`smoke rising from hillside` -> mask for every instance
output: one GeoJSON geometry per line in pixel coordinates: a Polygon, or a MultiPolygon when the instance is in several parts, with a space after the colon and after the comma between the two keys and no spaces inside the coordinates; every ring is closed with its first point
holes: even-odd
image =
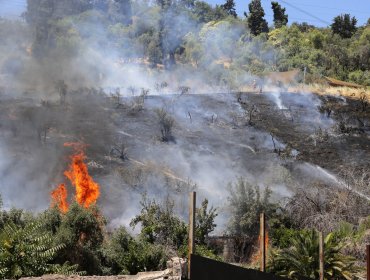
{"type": "MultiPolygon", "coordinates": [[[[294,176],[274,150],[284,150],[287,146],[264,130],[248,125],[261,117],[260,107],[252,114],[242,106],[232,91],[238,91],[258,78],[239,66],[241,56],[254,55],[273,65],[277,50],[264,47],[264,41],[252,42],[244,25],[235,26],[225,21],[201,26],[189,18],[189,14],[170,11],[160,13],[153,8],[149,11],[138,6],[134,12],[132,30],[122,25],[109,26],[108,31],[100,11],[89,11],[54,21],[47,31],[58,30],[51,34],[47,46],[37,46],[35,26],[23,23],[18,35],[13,33],[1,44],[0,63],[2,92],[0,96],[1,118],[0,150],[3,156],[0,160],[1,191],[6,207],[14,206],[39,211],[49,206],[49,192],[62,180],[70,152],[62,146],[64,142],[75,141],[87,144],[87,163],[93,175],[101,186],[102,197],[98,200],[103,210],[111,219],[113,225],[126,224],[139,210],[140,194],[146,192],[160,201],[169,195],[177,201],[178,211],[185,217],[187,205],[187,193],[196,187],[200,198],[208,198],[210,203],[220,207],[219,225],[224,226],[227,222],[225,211],[228,184],[243,176],[253,184],[272,188],[277,199],[291,194],[295,189],[294,176]],[[155,41],[144,38],[142,44],[134,44],[131,34],[149,26],[157,30],[165,23],[163,38],[157,38],[167,53],[157,61],[149,61],[147,47],[155,41]],[[174,119],[174,142],[162,143],[159,139],[160,130],[154,110],[163,107],[174,119]],[[149,91],[141,111],[133,112],[131,104],[145,89],[149,91]],[[118,160],[112,153],[114,147],[123,143],[126,147],[129,160],[118,160]],[[191,52],[182,57],[188,61],[179,61],[174,48],[182,44],[192,45],[191,52]],[[112,34],[118,34],[123,48],[117,48],[113,43],[112,34]],[[165,65],[172,59],[176,60],[176,65],[165,65]],[[11,45],[19,46],[13,52],[9,51],[11,45]],[[30,32],[34,37],[23,37],[30,32]]],[[[323,118],[317,110],[320,100],[311,94],[298,94],[289,102],[309,108],[311,113],[294,117],[314,132],[318,127],[327,128],[332,125],[331,121],[323,118]]],[[[278,112],[288,108],[278,88],[273,93],[263,95],[263,103],[274,102],[278,112]]],[[[257,102],[247,98],[246,103],[251,108],[257,102]]],[[[295,156],[290,154],[288,162],[295,156]]]]}

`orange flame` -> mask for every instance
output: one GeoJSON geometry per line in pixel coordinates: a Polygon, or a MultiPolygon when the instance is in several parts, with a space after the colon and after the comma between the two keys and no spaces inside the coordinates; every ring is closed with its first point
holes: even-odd
{"type": "Polygon", "coordinates": [[[56,189],[51,192],[52,202],[52,206],[57,206],[60,210],[62,213],[66,213],[68,209],[67,194],[67,190],[65,184],[60,184],[56,189]]]}
{"type": "MultiPolygon", "coordinates": [[[[84,149],[86,145],[78,143],[65,143],[64,146],[73,147],[76,152],[70,157],[72,162],[69,166],[69,169],[64,172],[64,174],[75,188],[76,192],[75,198],[78,203],[86,208],[88,208],[91,204],[95,203],[99,196],[100,195],[99,186],[92,178],[89,174],[87,166],[84,162],[86,158],[84,153],[84,149]]],[[[62,212],[66,212],[68,209],[68,205],[64,203],[67,197],[67,193],[65,188],[65,184],[61,184],[54,192],[53,190],[52,197],[54,202],[54,198],[53,193],[56,192],[56,194],[61,185],[63,185],[65,190],[65,200],[63,200],[63,203],[56,203],[59,207],[62,212]],[[61,205],[66,205],[66,208],[62,208],[61,205]]]]}
{"type": "MultiPolygon", "coordinates": [[[[260,254],[261,246],[260,248],[261,242],[261,235],[259,235],[258,238],[258,248],[257,253],[256,251],[254,255],[252,255],[252,262],[255,263],[259,262],[260,260],[260,254]]],[[[269,235],[267,230],[265,233],[265,247],[266,259],[267,257],[268,249],[269,239],[269,235]]]]}
{"type": "Polygon", "coordinates": [[[267,255],[268,249],[269,239],[269,235],[267,231],[266,230],[265,237],[265,249],[267,255]]]}
{"type": "Polygon", "coordinates": [[[71,182],[76,189],[76,201],[81,205],[87,208],[92,204],[95,203],[100,194],[99,185],[93,181],[92,177],[88,173],[87,165],[84,163],[84,159],[86,159],[86,157],[82,150],[77,153],[71,156],[72,162],[69,167],[69,170],[65,171],[64,174],[71,182]]]}

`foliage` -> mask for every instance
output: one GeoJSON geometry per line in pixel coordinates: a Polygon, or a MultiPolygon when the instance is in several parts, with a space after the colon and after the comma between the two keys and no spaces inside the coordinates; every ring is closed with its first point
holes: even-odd
{"type": "Polygon", "coordinates": [[[218,255],[212,249],[205,245],[197,245],[196,248],[196,252],[195,250],[196,255],[202,256],[208,258],[220,261],[222,261],[222,258],[218,255]]]}
{"type": "Polygon", "coordinates": [[[281,226],[281,227],[274,229],[269,233],[273,246],[281,249],[284,248],[289,248],[291,245],[291,240],[292,238],[296,238],[300,233],[300,231],[292,228],[288,228],[284,226],[281,226]]]}
{"type": "MultiPolygon", "coordinates": [[[[307,81],[314,82],[323,75],[370,86],[370,23],[357,27],[357,20],[347,14],[336,17],[330,27],[318,28],[307,23],[294,23],[287,27],[288,16],[278,2],[272,2],[275,28],[268,33],[268,27],[260,0],[254,0],[249,3],[249,12],[246,19],[237,18],[234,0],[226,0],[224,4],[213,6],[204,1],[184,0],[135,1],[123,0],[106,1],[102,0],[80,0],[62,1],[27,0],[26,22],[0,19],[0,52],[8,53],[11,45],[12,55],[1,62],[1,74],[9,75],[26,74],[25,66],[30,54],[41,64],[55,66],[59,71],[60,65],[71,62],[79,64],[80,60],[72,60],[82,54],[107,54],[101,50],[108,50],[126,59],[141,59],[154,68],[177,63],[184,63],[188,70],[194,67],[204,74],[204,79],[211,79],[228,88],[235,89],[246,84],[249,73],[259,75],[272,71],[284,71],[296,68],[307,69],[307,81]]],[[[173,254],[186,255],[187,226],[185,221],[174,213],[174,202],[168,199],[162,204],[144,197],[141,203],[141,212],[130,222],[133,227],[140,224],[141,230],[138,239],[132,236],[122,227],[110,235],[105,232],[105,222],[97,208],[84,209],[74,204],[64,216],[56,208],[47,210],[36,217],[20,209],[0,210],[1,247],[0,264],[0,275],[6,277],[33,276],[48,272],[71,274],[82,268],[88,274],[135,273],[139,271],[162,269],[166,258],[173,254]],[[22,248],[32,248],[25,252],[22,248]]],[[[362,258],[359,249],[366,240],[369,228],[369,204],[364,203],[362,198],[347,190],[335,190],[321,186],[309,194],[300,188],[282,211],[270,200],[271,192],[267,187],[264,191],[242,179],[230,186],[229,206],[231,211],[230,233],[248,236],[257,234],[259,213],[264,211],[269,219],[269,228],[273,245],[278,247],[278,255],[291,250],[291,240],[299,240],[312,248],[313,237],[297,228],[314,227],[330,231],[340,228],[329,240],[344,240],[352,249],[342,248],[346,254],[362,258]]],[[[215,228],[216,209],[208,206],[208,200],[204,200],[196,214],[196,240],[199,254],[214,258],[218,258],[206,244],[207,237],[215,228]]],[[[174,120],[166,110],[160,109],[156,112],[163,142],[171,140],[174,120]]],[[[62,76],[56,86],[61,102],[65,102],[68,80],[62,76]]],[[[347,184],[362,192],[368,192],[368,184],[354,180],[347,184]]],[[[301,255],[301,263],[297,267],[309,262],[301,255]]],[[[277,267],[288,264],[281,261],[277,267]]],[[[316,276],[316,267],[310,270],[316,276]]],[[[335,256],[343,258],[336,250],[335,256]]],[[[72,74],[74,81],[80,79],[72,74]]]]}
{"type": "Polygon", "coordinates": [[[105,219],[100,215],[99,210],[93,207],[86,209],[75,202],[70,207],[67,213],[63,216],[60,221],[55,212],[50,214],[53,217],[50,217],[48,227],[51,228],[56,227],[56,224],[59,223],[55,235],[56,239],[55,240],[56,244],[61,243],[65,244],[65,246],[58,255],[56,261],[59,263],[71,262],[70,263],[79,265],[79,269],[87,272],[87,274],[101,274],[102,270],[101,259],[99,255],[99,251],[103,243],[104,235],[103,229],[105,224],[105,219]]]}
{"type": "MultiPolygon", "coordinates": [[[[284,8],[275,1],[271,2],[275,28],[266,36],[257,36],[269,31],[264,17],[265,13],[259,0],[250,1],[246,20],[236,17],[234,0],[225,0],[225,4],[213,6],[203,1],[183,0],[149,2],[145,1],[131,2],[126,0],[114,1],[97,1],[74,0],[69,2],[36,0],[27,2],[26,24],[14,23],[0,19],[0,34],[5,38],[0,49],[6,51],[11,45],[29,45],[32,39],[32,55],[41,61],[50,56],[55,64],[64,63],[85,52],[87,48],[98,52],[103,49],[113,49],[120,57],[142,59],[149,62],[150,67],[171,67],[180,62],[199,69],[222,85],[229,83],[228,87],[235,89],[248,82],[242,80],[246,72],[259,75],[269,71],[284,71],[296,68],[307,70],[306,82],[318,82],[322,75],[369,86],[368,74],[370,61],[369,25],[356,27],[356,19],[348,14],[337,16],[330,27],[318,28],[307,23],[296,23],[286,26],[288,18],[284,8]],[[202,30],[216,25],[220,38],[202,38],[202,30]],[[22,34],[25,41],[19,44],[14,34],[22,34]],[[228,65],[226,70],[221,64],[226,61],[224,65],[228,65]],[[228,24],[228,28],[219,28],[228,24]]],[[[3,63],[8,72],[20,73],[24,68],[20,53],[3,63]]]]}
{"type": "Polygon", "coordinates": [[[165,266],[165,262],[169,257],[163,245],[149,243],[145,240],[139,238],[137,240],[130,235],[124,227],[119,227],[114,233],[103,249],[103,253],[105,257],[106,267],[109,267],[109,274],[135,274],[138,272],[143,271],[162,270],[165,266]]]}
{"type": "Polygon", "coordinates": [[[23,227],[10,223],[8,223],[0,233],[0,240],[1,244],[0,251],[0,269],[2,278],[19,278],[23,276],[40,276],[46,273],[53,272],[53,266],[50,264],[60,250],[64,248],[64,244],[53,245],[53,240],[51,234],[42,230],[42,224],[30,223],[23,227]]]}
{"type": "Polygon", "coordinates": [[[268,32],[268,25],[266,20],[264,19],[265,13],[261,4],[261,0],[252,0],[249,4],[248,6],[249,10],[249,14],[248,16],[245,12],[245,15],[247,18],[248,27],[250,28],[252,34],[255,35],[259,35],[259,34],[264,32],[268,32]]]}
{"type": "MultiPolygon", "coordinates": [[[[188,225],[174,214],[174,202],[169,199],[165,200],[163,204],[159,204],[154,200],[149,200],[144,193],[141,203],[142,207],[141,213],[134,218],[131,222],[130,225],[134,227],[140,223],[141,227],[140,238],[141,242],[145,242],[148,244],[157,244],[165,246],[173,250],[177,250],[180,255],[187,255],[187,243],[188,225]]],[[[206,256],[216,258],[213,252],[206,244],[206,239],[211,232],[215,229],[216,225],[214,221],[217,215],[217,209],[212,207],[208,209],[208,199],[202,200],[201,207],[196,209],[196,239],[197,247],[202,248],[196,253],[206,256]]]]}
{"type": "Polygon", "coordinates": [[[144,194],[140,203],[142,207],[141,213],[132,220],[130,224],[133,227],[137,226],[140,222],[141,228],[141,238],[147,242],[173,246],[174,248],[178,248],[186,242],[187,231],[187,227],[184,222],[174,215],[174,202],[169,199],[165,201],[164,205],[161,205],[154,200],[151,200],[147,198],[146,194],[144,194]]]}
{"type": "Polygon", "coordinates": [[[53,264],[52,267],[52,271],[50,271],[54,274],[69,276],[75,275],[82,276],[86,274],[86,272],[84,271],[78,271],[78,269],[79,265],[77,264],[71,265],[68,261],[63,264],[53,264]]]}
{"type": "Polygon", "coordinates": [[[332,32],[339,35],[343,38],[351,38],[356,31],[357,29],[356,25],[358,20],[354,17],[350,18],[350,14],[343,14],[345,15],[340,15],[334,18],[333,22],[331,26],[332,32]]]}
{"type": "Polygon", "coordinates": [[[276,215],[277,205],[271,201],[271,189],[266,188],[262,194],[259,187],[251,185],[249,182],[242,178],[239,178],[237,182],[233,185],[229,185],[229,196],[228,198],[230,211],[231,213],[230,222],[228,226],[230,233],[235,235],[254,236],[258,233],[259,217],[260,213],[264,212],[267,217],[272,217],[276,215]]]}
{"type": "Polygon", "coordinates": [[[197,243],[201,244],[205,244],[205,241],[208,236],[208,234],[212,232],[216,227],[216,223],[215,225],[214,220],[217,216],[217,209],[212,207],[208,210],[208,200],[204,199],[201,204],[201,207],[196,209],[196,239],[197,243]]]}
{"type": "MultiPolygon", "coordinates": [[[[304,276],[316,279],[319,279],[319,241],[317,232],[313,230],[308,231],[301,231],[297,234],[292,234],[290,241],[291,245],[290,247],[275,251],[272,255],[269,266],[271,271],[279,275],[294,279],[298,279],[299,276],[304,276]]],[[[341,249],[345,246],[344,242],[332,233],[329,233],[324,240],[324,257],[325,261],[324,272],[325,272],[324,279],[353,279],[353,277],[359,270],[359,268],[355,266],[355,259],[351,257],[341,254],[341,249]]]]}
{"type": "Polygon", "coordinates": [[[275,28],[279,28],[283,26],[286,26],[288,22],[288,16],[289,15],[285,14],[285,8],[282,8],[281,5],[277,2],[273,2],[275,1],[271,2],[273,13],[274,14],[273,19],[275,28]]]}
{"type": "Polygon", "coordinates": [[[237,16],[237,14],[235,8],[235,4],[234,0],[226,0],[225,4],[221,5],[221,6],[227,13],[227,14],[232,16],[236,18],[237,16]]]}
{"type": "Polygon", "coordinates": [[[4,228],[6,224],[15,224],[23,227],[28,223],[32,222],[34,219],[31,213],[25,212],[24,210],[15,208],[11,208],[11,209],[7,211],[3,210],[0,210],[0,230],[4,228]]]}

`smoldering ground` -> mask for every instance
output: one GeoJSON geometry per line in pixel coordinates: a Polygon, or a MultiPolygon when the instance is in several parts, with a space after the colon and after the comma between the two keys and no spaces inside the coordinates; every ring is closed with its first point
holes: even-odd
{"type": "MultiPolygon", "coordinates": [[[[141,194],[145,193],[161,201],[169,195],[177,201],[177,211],[184,216],[187,210],[187,192],[196,189],[201,199],[208,198],[211,204],[219,207],[220,214],[217,222],[222,230],[227,222],[227,185],[242,176],[253,184],[272,188],[276,199],[291,195],[302,178],[302,172],[293,167],[307,161],[317,164],[320,157],[308,156],[313,146],[319,153],[327,142],[316,145],[312,139],[319,129],[328,130],[336,126],[336,120],[319,112],[322,101],[311,93],[281,94],[279,88],[273,93],[241,95],[229,93],[256,79],[247,72],[225,67],[228,61],[256,52],[267,60],[273,60],[275,50],[261,48],[261,43],[248,43],[247,39],[240,39],[243,27],[234,29],[226,23],[205,25],[201,33],[198,67],[178,63],[169,70],[162,70],[160,66],[152,68],[148,67],[143,46],[133,46],[129,36],[123,33],[121,41],[129,47],[124,54],[109,44],[110,39],[100,20],[92,20],[96,12],[80,17],[72,16],[58,23],[61,29],[72,30],[70,40],[45,50],[44,56],[35,57],[33,48],[34,38],[22,35],[31,27],[24,23],[22,32],[3,43],[1,56],[2,72],[0,148],[3,156],[0,161],[1,191],[6,207],[14,206],[36,211],[47,208],[50,203],[49,194],[56,185],[65,180],[63,172],[67,167],[71,150],[62,144],[66,142],[81,142],[86,144],[87,163],[91,174],[101,186],[101,196],[98,203],[114,225],[125,224],[139,211],[141,194]],[[173,121],[168,141],[164,143],[161,124],[157,112],[161,108],[173,121]],[[23,42],[13,53],[6,50],[20,38],[23,42]],[[97,41],[93,34],[99,34],[97,41]]],[[[182,35],[187,33],[188,43],[198,27],[185,15],[180,15],[181,20],[167,36],[166,48],[170,51],[182,35]]],[[[149,15],[139,24],[159,27],[158,19],[149,15]]],[[[343,163],[356,160],[338,150],[343,163]]],[[[361,145],[353,150],[367,154],[368,150],[361,145]]],[[[334,161],[326,163],[328,169],[334,169],[334,161]]],[[[303,173],[306,180],[311,179],[309,171],[303,173]]]]}
{"type": "MultiPolygon", "coordinates": [[[[69,162],[70,148],[63,147],[63,143],[74,141],[86,143],[89,169],[94,178],[101,186],[101,196],[98,203],[114,225],[125,224],[139,211],[141,194],[146,193],[151,197],[162,200],[169,196],[176,200],[179,214],[186,216],[188,191],[198,190],[200,200],[208,198],[210,203],[219,207],[220,214],[217,222],[222,230],[227,222],[227,208],[228,184],[243,176],[253,184],[271,188],[276,199],[281,199],[294,193],[296,187],[300,182],[320,179],[320,175],[297,168],[301,163],[296,161],[297,155],[278,138],[273,138],[268,130],[273,129],[274,123],[264,130],[259,127],[270,108],[277,107],[266,94],[249,94],[243,96],[244,103],[257,106],[259,110],[254,113],[253,124],[249,124],[249,115],[238,101],[236,94],[183,94],[159,96],[147,96],[141,109],[137,111],[132,109],[134,98],[122,98],[117,108],[117,99],[87,88],[68,95],[65,105],[54,103],[37,104],[28,100],[22,103],[19,99],[3,101],[2,122],[10,125],[2,127],[2,139],[4,155],[1,166],[2,176],[2,193],[7,207],[15,206],[33,210],[41,210],[50,206],[49,194],[53,187],[65,180],[62,175],[69,162]],[[172,131],[173,140],[164,144],[161,140],[161,128],[155,111],[163,107],[175,121],[172,131]]],[[[317,125],[317,120],[300,115],[298,126],[310,136],[311,125],[317,125]]],[[[278,118],[289,119],[282,114],[278,118]]]]}

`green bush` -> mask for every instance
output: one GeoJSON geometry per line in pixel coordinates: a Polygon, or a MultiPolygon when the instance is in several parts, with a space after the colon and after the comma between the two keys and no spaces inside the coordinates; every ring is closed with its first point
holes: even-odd
{"type": "Polygon", "coordinates": [[[276,216],[276,212],[278,208],[278,204],[271,202],[271,190],[267,188],[262,192],[260,187],[251,185],[249,182],[242,178],[241,178],[233,185],[229,185],[229,195],[228,199],[229,203],[229,207],[231,214],[230,221],[228,227],[229,232],[234,235],[256,236],[258,234],[259,224],[259,216],[263,211],[267,217],[272,218],[276,216]]]}
{"type": "Polygon", "coordinates": [[[90,275],[97,275],[102,274],[103,269],[101,261],[100,249],[103,243],[104,237],[105,220],[97,208],[91,207],[87,209],[75,203],[70,206],[70,207],[67,213],[63,215],[59,222],[57,215],[51,218],[51,224],[55,224],[60,223],[56,229],[55,238],[55,242],[65,244],[65,246],[59,253],[56,259],[56,263],[61,263],[68,262],[79,265],[79,269],[85,271],[90,275]]]}
{"type": "Polygon", "coordinates": [[[159,244],[152,244],[139,238],[135,239],[129,234],[125,228],[121,227],[116,230],[107,243],[103,246],[103,254],[105,258],[105,266],[108,267],[107,274],[136,274],[137,272],[144,271],[160,270],[165,268],[166,261],[170,257],[164,246],[159,244]]]}
{"type": "Polygon", "coordinates": [[[52,261],[60,250],[64,248],[65,244],[53,245],[53,239],[51,234],[42,230],[42,224],[29,223],[24,227],[18,226],[14,224],[7,224],[0,233],[0,278],[17,279],[24,276],[40,276],[54,271],[52,261]]]}
{"type": "Polygon", "coordinates": [[[370,86],[370,71],[366,71],[356,70],[357,71],[350,72],[348,76],[350,81],[352,81],[352,82],[366,86],[370,86]]]}
{"type": "MultiPolygon", "coordinates": [[[[299,276],[303,276],[315,279],[319,279],[319,242],[318,233],[313,230],[299,231],[298,234],[292,234],[290,240],[290,246],[273,252],[269,261],[269,270],[272,272],[282,276],[294,279],[299,279],[299,276]]],[[[345,245],[342,239],[332,233],[329,233],[324,240],[324,257],[325,261],[324,272],[324,279],[338,280],[343,279],[351,280],[360,270],[355,264],[356,260],[352,257],[343,255],[341,252],[345,245]]]]}

